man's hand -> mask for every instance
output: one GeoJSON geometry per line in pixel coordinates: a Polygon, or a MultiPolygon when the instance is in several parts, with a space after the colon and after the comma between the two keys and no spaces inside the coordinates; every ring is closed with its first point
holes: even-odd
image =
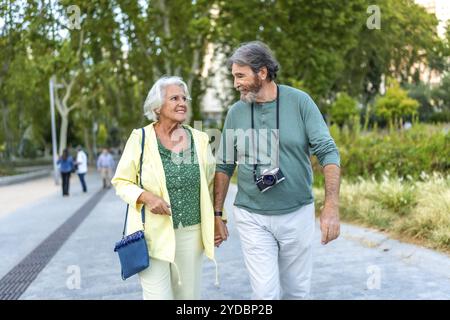
{"type": "Polygon", "coordinates": [[[320,218],[320,225],[322,236],[321,241],[324,245],[338,237],[340,232],[339,211],[339,198],[340,176],[340,168],[334,164],[329,164],[324,166],[323,170],[325,179],[325,203],[320,218]]]}
{"type": "Polygon", "coordinates": [[[340,229],[339,212],[338,207],[332,206],[326,206],[326,204],[321,213],[320,218],[320,227],[322,236],[321,239],[321,243],[324,245],[333,240],[337,239],[340,233],[340,229]]]}
{"type": "MultiPolygon", "coordinates": [[[[230,176],[222,172],[216,172],[214,180],[214,211],[221,211],[224,205],[224,201],[226,196],[230,181],[230,176]]],[[[215,234],[214,238],[215,246],[219,247],[221,243],[227,239],[229,234],[225,223],[220,216],[215,216],[215,234]]]]}
{"type": "Polygon", "coordinates": [[[166,215],[171,215],[170,206],[165,200],[160,197],[159,197],[148,191],[143,191],[137,200],[137,203],[141,203],[145,204],[150,211],[155,214],[166,215]]]}
{"type": "Polygon", "coordinates": [[[228,230],[226,226],[226,224],[222,219],[221,217],[215,217],[214,237],[215,247],[219,247],[222,242],[227,240],[227,239],[229,235],[228,230]]]}

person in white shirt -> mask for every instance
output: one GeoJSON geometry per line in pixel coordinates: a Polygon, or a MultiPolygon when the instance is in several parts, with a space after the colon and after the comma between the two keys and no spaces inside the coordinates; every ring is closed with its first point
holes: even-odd
{"type": "Polygon", "coordinates": [[[76,166],[77,164],[77,173],[79,177],[83,192],[86,193],[87,191],[87,186],[85,180],[85,176],[88,170],[87,160],[87,156],[85,152],[83,150],[81,146],[78,146],[77,149],[76,166]]]}

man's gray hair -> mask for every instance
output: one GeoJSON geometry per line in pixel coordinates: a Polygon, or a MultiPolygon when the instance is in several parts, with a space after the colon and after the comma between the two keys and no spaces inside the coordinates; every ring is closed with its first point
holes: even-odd
{"type": "Polygon", "coordinates": [[[153,120],[155,121],[159,119],[159,113],[157,112],[162,106],[164,102],[165,92],[166,87],[170,85],[178,85],[183,89],[188,100],[190,100],[190,97],[187,85],[180,77],[174,76],[164,76],[157,80],[150,90],[144,103],[143,110],[144,108],[144,114],[149,120],[153,120]]]}
{"type": "Polygon", "coordinates": [[[231,57],[228,60],[228,67],[231,68],[232,64],[235,63],[239,65],[246,65],[250,67],[253,71],[255,73],[259,72],[262,67],[266,67],[268,72],[268,77],[270,81],[275,80],[280,67],[278,62],[269,47],[263,43],[259,41],[254,41],[245,43],[235,50],[231,57]]]}

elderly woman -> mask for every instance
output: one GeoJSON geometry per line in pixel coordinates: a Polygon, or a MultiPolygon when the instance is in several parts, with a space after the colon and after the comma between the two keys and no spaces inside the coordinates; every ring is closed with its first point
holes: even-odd
{"type": "Polygon", "coordinates": [[[144,104],[144,112],[148,119],[156,121],[145,127],[145,143],[142,170],[142,190],[138,184],[139,163],[141,151],[141,130],[134,130],[128,140],[112,181],[117,193],[130,207],[127,234],[132,233],[142,228],[140,210],[145,204],[145,235],[151,259],[150,267],[139,273],[144,299],[200,299],[200,294],[203,253],[214,262],[214,245],[219,246],[221,242],[227,238],[228,232],[224,222],[226,218],[215,214],[212,203],[212,191],[214,171],[214,160],[209,145],[208,135],[183,124],[187,116],[189,95],[186,84],[178,77],[163,77],[156,82],[151,89],[144,104]]]}

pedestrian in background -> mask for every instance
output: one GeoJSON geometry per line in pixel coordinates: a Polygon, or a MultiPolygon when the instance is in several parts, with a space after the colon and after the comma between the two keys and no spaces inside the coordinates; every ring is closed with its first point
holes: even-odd
{"type": "Polygon", "coordinates": [[[74,169],[74,162],[72,156],[70,156],[68,150],[64,149],[62,154],[59,159],[57,163],[58,164],[62,179],[62,188],[63,196],[69,196],[69,192],[70,176],[72,172],[74,169]]]}
{"type": "Polygon", "coordinates": [[[101,174],[103,181],[103,189],[108,188],[108,190],[111,186],[111,182],[113,167],[114,169],[115,164],[114,160],[112,156],[109,152],[108,149],[104,148],[102,152],[97,161],[97,169],[101,174]]]}
{"type": "Polygon", "coordinates": [[[85,176],[88,170],[87,161],[87,156],[80,145],[77,148],[77,156],[76,158],[77,172],[80,182],[81,183],[83,192],[86,193],[87,191],[87,186],[85,180],[85,176]]]}

